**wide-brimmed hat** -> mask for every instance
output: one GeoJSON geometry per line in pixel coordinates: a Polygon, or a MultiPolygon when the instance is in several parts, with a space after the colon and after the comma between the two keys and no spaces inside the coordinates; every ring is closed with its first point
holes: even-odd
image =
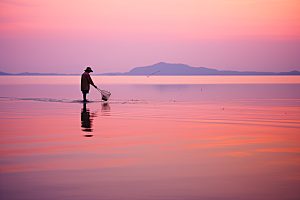
{"type": "Polygon", "coordinates": [[[93,72],[91,68],[92,67],[88,67],[84,70],[87,72],[93,72]]]}

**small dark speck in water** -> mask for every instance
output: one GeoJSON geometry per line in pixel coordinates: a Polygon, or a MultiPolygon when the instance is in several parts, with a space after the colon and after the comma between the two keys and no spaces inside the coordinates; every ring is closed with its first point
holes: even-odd
{"type": "Polygon", "coordinates": [[[92,132],[93,130],[89,128],[85,128],[87,129],[82,129],[82,131],[88,132],[92,132]]]}
{"type": "Polygon", "coordinates": [[[93,137],[93,135],[84,135],[84,137],[93,137]]]}

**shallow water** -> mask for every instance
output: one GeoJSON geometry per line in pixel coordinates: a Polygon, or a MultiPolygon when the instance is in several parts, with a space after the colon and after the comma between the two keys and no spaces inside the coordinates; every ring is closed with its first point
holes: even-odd
{"type": "Polygon", "coordinates": [[[0,84],[1,95],[0,102],[0,199],[149,199],[299,199],[300,171],[300,105],[299,84],[280,84],[195,84],[191,85],[169,84],[158,85],[148,84],[102,84],[103,88],[112,92],[112,98],[107,102],[101,102],[99,93],[92,89],[89,97],[92,102],[85,104],[80,102],[79,85],[0,84]]]}
{"type": "MultiPolygon", "coordinates": [[[[107,84],[136,84],[148,84],[155,85],[178,84],[182,85],[189,84],[187,85],[196,84],[300,84],[300,76],[287,75],[289,76],[92,76],[95,83],[100,85],[107,84]]],[[[78,84],[80,81],[80,76],[0,76],[0,84],[40,84],[63,85],[67,85],[78,84]]]]}

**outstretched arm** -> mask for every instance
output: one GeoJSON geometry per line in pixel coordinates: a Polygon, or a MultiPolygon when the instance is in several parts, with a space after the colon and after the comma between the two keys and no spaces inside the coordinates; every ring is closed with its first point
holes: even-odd
{"type": "Polygon", "coordinates": [[[92,80],[89,74],[88,78],[89,84],[90,84],[96,88],[97,88],[97,87],[92,80]]]}

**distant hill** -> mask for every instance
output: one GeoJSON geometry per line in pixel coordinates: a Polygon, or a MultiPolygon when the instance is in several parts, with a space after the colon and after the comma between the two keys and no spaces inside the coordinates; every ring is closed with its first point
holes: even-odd
{"type": "Polygon", "coordinates": [[[0,75],[5,75],[20,76],[59,76],[68,75],[72,76],[73,75],[77,75],[77,76],[81,74],[66,74],[50,73],[32,73],[26,72],[15,74],[8,73],[2,72],[0,70],[0,75]]]}
{"type": "Polygon", "coordinates": [[[122,73],[106,73],[101,75],[146,75],[148,76],[153,74],[154,75],[300,75],[300,71],[282,72],[277,73],[273,72],[264,72],[246,71],[242,72],[236,71],[231,71],[227,70],[221,71],[204,67],[193,67],[183,64],[173,64],[161,62],[156,64],[148,66],[138,67],[134,68],[128,72],[122,73]]]}
{"type": "MultiPolygon", "coordinates": [[[[129,72],[121,73],[114,73],[92,74],[95,75],[109,75],[109,76],[113,75],[117,76],[136,75],[142,75],[146,76],[153,75],[300,75],[300,72],[295,70],[290,72],[265,72],[245,71],[241,72],[239,71],[221,70],[221,71],[204,67],[193,67],[183,64],[174,64],[162,62],[153,65],[133,68],[129,72]]],[[[75,75],[77,76],[81,74],[68,74],[48,73],[28,73],[28,72],[16,74],[12,74],[1,72],[0,71],[0,75],[56,75],[75,75]]]]}
{"type": "Polygon", "coordinates": [[[187,65],[183,64],[172,64],[161,62],[150,66],[140,67],[133,68],[133,69],[126,73],[124,74],[133,75],[149,75],[156,72],[156,75],[209,75],[218,73],[218,70],[214,69],[211,69],[203,67],[191,67],[187,65]]]}
{"type": "Polygon", "coordinates": [[[11,74],[3,72],[0,71],[0,75],[11,75],[11,74]]]}

